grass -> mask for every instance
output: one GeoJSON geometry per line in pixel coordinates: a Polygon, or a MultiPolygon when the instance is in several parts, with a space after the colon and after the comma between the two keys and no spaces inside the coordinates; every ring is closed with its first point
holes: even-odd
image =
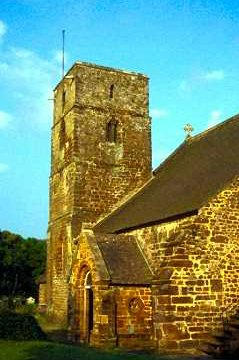
{"type": "Polygon", "coordinates": [[[68,345],[57,343],[42,341],[4,341],[0,340],[0,360],[157,360],[164,360],[167,358],[158,356],[148,355],[128,354],[111,351],[111,352],[102,351],[83,346],[68,345]]]}
{"type": "Polygon", "coordinates": [[[73,345],[61,343],[61,334],[64,330],[55,324],[51,323],[47,317],[36,313],[35,318],[42,329],[47,335],[48,341],[42,340],[30,340],[24,341],[6,340],[0,339],[0,360],[189,360],[189,357],[177,356],[177,357],[143,354],[139,354],[136,352],[130,352],[121,351],[118,349],[110,351],[105,351],[96,349],[81,345],[73,345]]]}

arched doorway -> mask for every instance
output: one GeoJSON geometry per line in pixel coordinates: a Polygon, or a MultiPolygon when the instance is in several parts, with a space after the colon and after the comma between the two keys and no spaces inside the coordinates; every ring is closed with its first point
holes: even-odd
{"type": "Polygon", "coordinates": [[[94,296],[92,286],[92,278],[91,273],[92,272],[88,271],[85,276],[84,287],[84,328],[85,338],[87,342],[90,342],[90,338],[94,323],[94,296]]]}

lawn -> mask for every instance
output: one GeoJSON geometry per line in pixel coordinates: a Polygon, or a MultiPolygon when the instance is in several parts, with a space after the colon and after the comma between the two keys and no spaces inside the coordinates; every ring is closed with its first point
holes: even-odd
{"type": "MultiPolygon", "coordinates": [[[[131,354],[112,352],[105,352],[82,346],[68,345],[57,343],[42,341],[6,341],[0,340],[0,360],[82,360],[151,360],[161,360],[170,359],[167,357],[162,357],[150,355],[145,355],[131,354]]],[[[176,360],[183,360],[179,356],[176,360]]]]}
{"type": "MultiPolygon", "coordinates": [[[[188,360],[192,360],[192,357],[174,356],[165,356],[145,354],[134,352],[128,352],[118,349],[110,351],[105,351],[88,347],[83,345],[77,345],[65,344],[61,342],[62,334],[62,330],[55,324],[50,323],[44,316],[37,315],[28,319],[29,316],[23,316],[19,318],[20,314],[14,313],[16,314],[10,314],[6,319],[2,317],[2,330],[6,328],[5,330],[10,328],[10,335],[16,335],[19,333],[19,329],[21,330],[20,335],[25,334],[26,327],[19,327],[22,321],[27,318],[28,322],[33,318],[36,323],[40,324],[40,332],[36,338],[42,338],[42,329],[46,335],[48,340],[29,340],[25,341],[21,340],[6,340],[0,339],[0,360],[188,360]],[[14,320],[15,318],[20,321],[11,323],[10,320],[14,320]]],[[[28,331],[26,339],[30,339],[28,331]]],[[[33,321],[29,325],[34,326],[33,321]]],[[[33,332],[34,327],[32,329],[33,332]]]]}

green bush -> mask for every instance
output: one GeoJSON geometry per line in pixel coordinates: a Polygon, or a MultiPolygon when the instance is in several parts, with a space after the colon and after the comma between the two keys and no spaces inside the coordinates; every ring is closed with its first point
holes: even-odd
{"type": "Polygon", "coordinates": [[[0,339],[17,340],[36,340],[45,339],[46,337],[42,331],[35,318],[31,315],[15,313],[15,312],[8,311],[0,313],[0,339]]]}
{"type": "Polygon", "coordinates": [[[9,308],[8,297],[6,296],[2,296],[0,299],[0,312],[5,312],[9,310],[9,308]]]}
{"type": "Polygon", "coordinates": [[[20,307],[22,307],[25,301],[24,297],[20,296],[12,297],[14,296],[1,296],[0,299],[0,312],[14,311],[20,307]]]}
{"type": "Polygon", "coordinates": [[[15,310],[17,313],[29,315],[35,315],[37,312],[37,304],[24,304],[26,305],[22,305],[16,308],[15,310]]]}

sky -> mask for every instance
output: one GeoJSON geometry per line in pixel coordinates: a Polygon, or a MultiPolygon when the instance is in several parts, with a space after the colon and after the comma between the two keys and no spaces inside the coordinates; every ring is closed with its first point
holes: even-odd
{"type": "Polygon", "coordinates": [[[140,72],[148,75],[150,79],[150,114],[152,118],[152,139],[153,167],[158,166],[185,138],[184,125],[190,123],[194,129],[193,135],[205,130],[239,112],[239,9],[238,0],[62,0],[0,0],[0,230],[6,229],[28,237],[32,236],[40,238],[46,238],[48,215],[48,183],[50,167],[50,133],[52,118],[52,90],[61,78],[61,64],[62,30],[65,29],[66,71],[76,61],[85,61],[126,70],[140,72]]]}

